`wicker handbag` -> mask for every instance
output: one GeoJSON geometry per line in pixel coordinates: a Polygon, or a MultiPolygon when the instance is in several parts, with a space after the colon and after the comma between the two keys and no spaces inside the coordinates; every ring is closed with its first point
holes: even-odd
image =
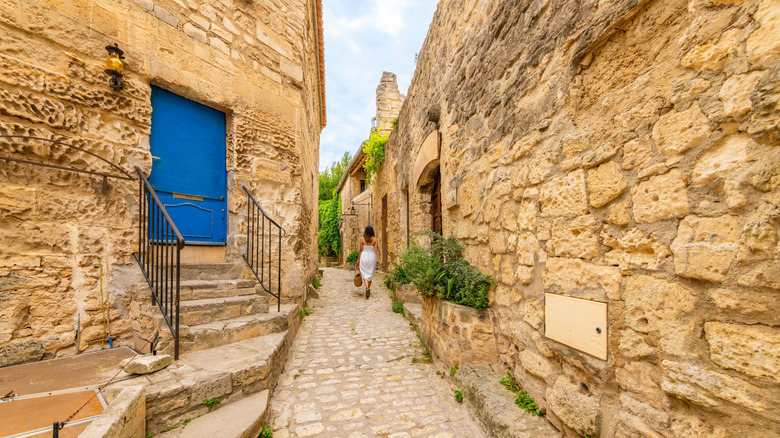
{"type": "Polygon", "coordinates": [[[362,284],[362,280],[360,272],[359,271],[355,273],[354,278],[354,284],[356,287],[360,287],[362,284]]]}

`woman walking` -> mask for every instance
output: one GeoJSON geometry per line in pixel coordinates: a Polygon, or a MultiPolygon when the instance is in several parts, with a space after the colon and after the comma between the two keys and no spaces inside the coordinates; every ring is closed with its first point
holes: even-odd
{"type": "Polygon", "coordinates": [[[372,226],[367,226],[362,237],[361,238],[359,252],[359,267],[365,288],[366,286],[365,294],[367,300],[370,296],[370,288],[373,280],[378,258],[377,244],[377,240],[372,226]]]}

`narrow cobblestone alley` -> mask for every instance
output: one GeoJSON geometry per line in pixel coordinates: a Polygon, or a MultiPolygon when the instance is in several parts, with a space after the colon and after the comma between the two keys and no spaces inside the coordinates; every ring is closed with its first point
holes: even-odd
{"type": "Polygon", "coordinates": [[[465,407],[455,401],[453,390],[447,382],[436,374],[436,369],[432,364],[413,363],[414,358],[422,359],[422,349],[414,332],[402,316],[392,312],[390,299],[386,289],[378,282],[373,283],[371,299],[366,300],[352,284],[352,272],[336,269],[325,269],[319,300],[314,301],[311,315],[305,318],[271,402],[271,423],[276,438],[317,436],[353,438],[364,437],[481,437],[485,436],[465,407]]]}

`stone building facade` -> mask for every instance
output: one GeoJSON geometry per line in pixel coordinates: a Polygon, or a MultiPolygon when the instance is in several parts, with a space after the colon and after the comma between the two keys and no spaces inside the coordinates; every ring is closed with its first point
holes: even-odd
{"type": "MultiPolygon", "coordinates": [[[[367,181],[367,176],[363,166],[366,158],[361,145],[356,152],[336,190],[341,197],[342,217],[341,227],[342,243],[342,252],[345,258],[353,251],[358,250],[360,239],[366,226],[372,225],[377,233],[390,228],[384,225],[388,216],[381,214],[377,215],[374,203],[387,206],[387,200],[381,197],[374,198],[373,194],[377,191],[377,182],[367,181]]],[[[374,125],[371,129],[377,129],[381,135],[390,134],[398,118],[405,96],[399,92],[396,74],[384,71],[376,91],[376,115],[373,119],[374,125]]],[[[380,241],[380,264],[383,268],[388,264],[387,255],[387,236],[377,235],[380,241]]],[[[389,146],[385,146],[386,151],[393,148],[389,146]]],[[[380,186],[385,182],[378,179],[380,186]]],[[[376,178],[382,178],[380,173],[376,178]]]]}
{"type": "Polygon", "coordinates": [[[442,232],[465,241],[467,260],[497,280],[490,307],[497,361],[507,367],[547,414],[547,418],[569,436],[636,437],[780,437],[780,248],[777,244],[780,215],[780,5],[772,0],[713,0],[589,1],[551,0],[467,1],[441,0],[431,25],[397,127],[388,140],[385,162],[371,191],[373,217],[381,217],[386,196],[387,233],[392,248],[401,248],[417,232],[433,228],[436,208],[442,212],[442,232]],[[557,297],[582,299],[606,310],[603,359],[549,338],[545,330],[558,321],[544,307],[557,297]]]}
{"type": "MultiPolygon", "coordinates": [[[[319,134],[325,122],[321,8],[320,0],[263,2],[239,0],[185,0],[53,1],[31,2],[12,0],[0,3],[0,134],[52,138],[87,150],[132,173],[136,165],[148,176],[154,167],[149,135],[153,130],[152,88],[156,87],[225,114],[226,226],[224,242],[216,246],[185,246],[182,258],[189,263],[233,263],[245,267],[242,257],[247,228],[247,197],[241,186],[246,185],[269,215],[284,226],[282,300],[300,300],[303,288],[316,269],[316,217],[319,134]],[[111,90],[105,70],[106,45],[116,43],[125,53],[122,91],[111,90]]],[[[109,180],[107,189],[93,176],[0,160],[0,366],[98,348],[105,343],[105,318],[114,344],[133,344],[140,317],[132,286],[144,280],[132,254],[138,250],[138,181],[109,180]],[[80,346],[76,346],[76,324],[80,324],[80,346]]],[[[82,152],[34,140],[0,138],[0,155],[96,171],[112,171],[105,164],[82,152]]]]}

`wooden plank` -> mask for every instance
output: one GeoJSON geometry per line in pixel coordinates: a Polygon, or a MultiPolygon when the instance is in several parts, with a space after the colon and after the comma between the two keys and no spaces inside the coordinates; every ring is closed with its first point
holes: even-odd
{"type": "Polygon", "coordinates": [[[556,341],[602,360],[607,360],[608,351],[607,346],[608,335],[607,326],[607,303],[549,293],[545,293],[544,319],[545,323],[545,336],[556,341]]]}
{"type": "Polygon", "coordinates": [[[0,403],[0,416],[3,420],[0,424],[0,437],[8,436],[52,426],[54,422],[64,421],[78,409],[87,402],[86,406],[77,413],[73,420],[77,420],[98,415],[104,411],[99,398],[95,395],[95,391],[81,391],[77,392],[22,399],[17,399],[10,402],[0,403]]]}
{"type": "MultiPolygon", "coordinates": [[[[0,368],[0,397],[10,393],[26,395],[50,392],[74,388],[81,388],[101,385],[113,377],[119,369],[118,366],[120,362],[135,355],[134,351],[126,346],[104,350],[66,357],[3,368],[0,368]]],[[[116,379],[130,376],[121,371],[116,379]]]]}
{"type": "MultiPolygon", "coordinates": [[[[65,426],[65,428],[59,431],[59,438],[77,438],[87,427],[93,421],[85,421],[87,422],[76,424],[70,424],[65,426]]],[[[52,431],[48,431],[37,434],[29,436],[28,438],[52,438],[52,431]]]]}

